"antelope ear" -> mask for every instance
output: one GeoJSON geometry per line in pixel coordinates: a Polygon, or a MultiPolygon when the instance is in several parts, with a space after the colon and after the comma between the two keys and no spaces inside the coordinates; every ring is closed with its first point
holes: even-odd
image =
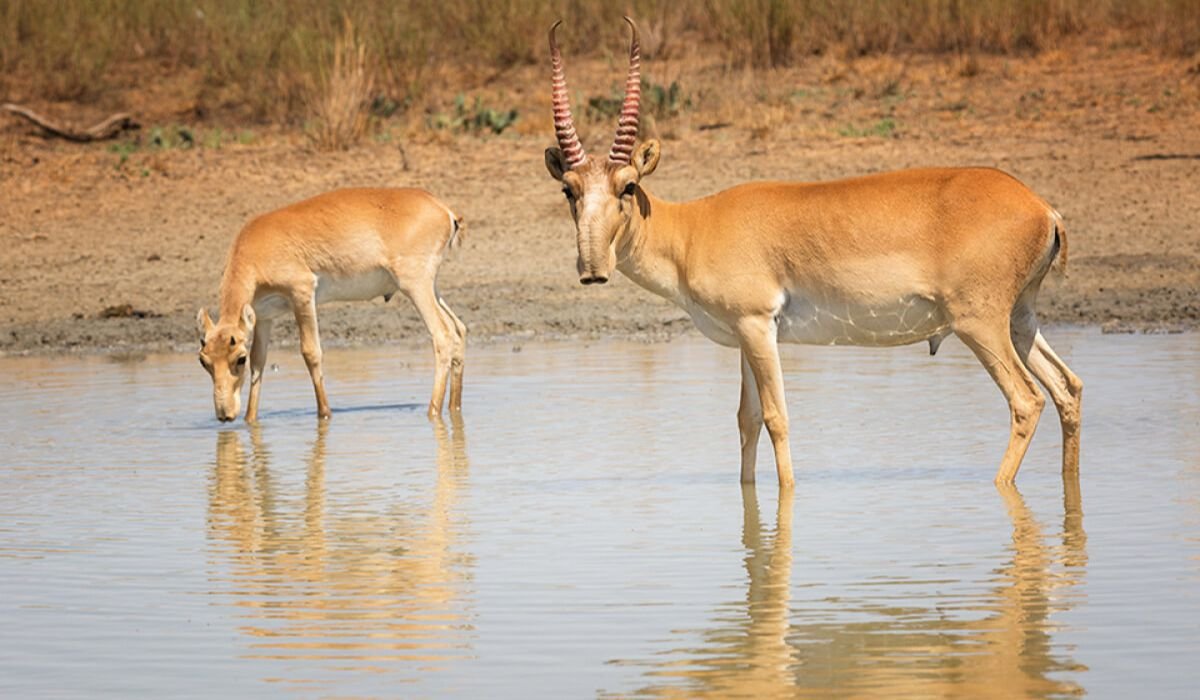
{"type": "Polygon", "coordinates": [[[562,181],[564,175],[569,169],[565,155],[561,149],[557,147],[554,147],[545,149],[545,163],[548,171],[555,180],[562,181]]]}
{"type": "Polygon", "coordinates": [[[661,151],[661,147],[660,142],[656,139],[650,139],[638,145],[632,154],[631,163],[637,170],[640,177],[645,177],[653,173],[659,162],[661,151]]]}
{"type": "Polygon", "coordinates": [[[247,332],[249,332],[254,328],[256,321],[256,315],[254,310],[250,304],[245,304],[242,310],[241,320],[247,332]]]}
{"type": "Polygon", "coordinates": [[[208,335],[209,331],[213,328],[214,324],[205,308],[200,308],[196,316],[197,324],[197,328],[201,335],[202,340],[208,335]]]}

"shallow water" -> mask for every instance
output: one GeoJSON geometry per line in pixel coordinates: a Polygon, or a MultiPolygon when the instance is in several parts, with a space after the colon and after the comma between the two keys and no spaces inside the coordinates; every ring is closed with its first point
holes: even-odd
{"type": "Polygon", "coordinates": [[[431,425],[423,414],[431,370],[426,353],[387,349],[328,351],[325,369],[335,418],[318,427],[306,373],[296,350],[276,350],[264,388],[261,428],[221,427],[213,418],[207,378],[191,356],[0,360],[0,674],[0,696],[152,696],[556,697],[654,695],[860,695],[1185,697],[1195,690],[1200,633],[1200,336],[1111,336],[1059,329],[1049,339],[1086,382],[1081,480],[1060,478],[1058,424],[1049,408],[1013,491],[990,484],[1007,437],[1007,413],[998,391],[961,345],[951,340],[934,359],[920,345],[892,350],[788,348],[785,359],[798,485],[781,503],[764,434],[757,491],[737,484],[737,354],[696,339],[658,345],[571,343],[473,348],[468,355],[465,418],[431,425]]]}

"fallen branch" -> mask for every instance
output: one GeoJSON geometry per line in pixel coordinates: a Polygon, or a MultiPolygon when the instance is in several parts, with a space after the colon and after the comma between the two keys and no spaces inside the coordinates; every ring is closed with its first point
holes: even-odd
{"type": "Polygon", "coordinates": [[[89,142],[112,138],[124,131],[137,129],[141,127],[129,113],[117,113],[90,127],[83,129],[77,129],[58,124],[24,107],[10,103],[0,105],[0,109],[28,120],[43,130],[49,135],[75,142],[89,142]]]}

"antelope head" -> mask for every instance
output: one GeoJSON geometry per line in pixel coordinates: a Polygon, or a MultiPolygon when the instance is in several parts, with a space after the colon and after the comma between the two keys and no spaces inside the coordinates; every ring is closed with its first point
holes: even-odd
{"type": "Polygon", "coordinates": [[[617,251],[629,231],[638,210],[646,205],[645,195],[640,188],[640,180],[654,171],[660,156],[660,143],[655,139],[634,147],[638,131],[641,84],[639,35],[636,25],[629,17],[625,17],[632,30],[629,66],[625,93],[614,141],[606,159],[602,161],[586,155],[573,123],[561,54],[555,33],[561,21],[551,27],[549,37],[552,66],[552,88],[554,124],[559,147],[546,149],[545,160],[549,173],[560,182],[576,225],[578,254],[577,269],[582,284],[606,283],[617,265],[617,251]]]}
{"type": "Polygon", "coordinates": [[[197,316],[198,328],[201,334],[199,361],[213,379],[213,397],[216,416],[222,422],[234,421],[240,410],[240,392],[247,373],[246,368],[249,352],[248,346],[255,323],[255,313],[252,307],[247,303],[238,317],[226,319],[224,315],[214,324],[205,309],[200,309],[197,316]]]}

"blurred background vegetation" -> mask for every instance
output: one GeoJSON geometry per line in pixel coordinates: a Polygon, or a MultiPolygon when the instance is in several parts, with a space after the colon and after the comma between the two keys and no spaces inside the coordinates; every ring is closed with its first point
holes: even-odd
{"type": "MultiPolygon", "coordinates": [[[[555,18],[567,21],[571,56],[622,59],[613,53],[623,13],[638,18],[648,58],[670,57],[688,47],[703,46],[704,55],[729,67],[769,68],[794,65],[818,55],[856,56],[905,52],[1028,53],[1042,51],[1071,36],[1092,35],[1103,41],[1181,56],[1200,52],[1200,0],[701,0],[696,2],[576,0],[83,0],[0,0],[0,103],[14,95],[50,102],[95,103],[115,89],[127,89],[146,79],[176,81],[191,91],[197,117],[220,112],[243,120],[292,124],[319,122],[317,139],[336,145],[341,130],[362,132],[364,109],[385,117],[434,92],[461,94],[463,87],[445,81],[447,66],[479,80],[546,59],[545,33],[555,18]],[[588,43],[611,35],[614,42],[588,43]]],[[[479,115],[460,104],[461,114],[445,115],[438,124],[495,130],[509,118],[503,110],[479,115]]]]}

